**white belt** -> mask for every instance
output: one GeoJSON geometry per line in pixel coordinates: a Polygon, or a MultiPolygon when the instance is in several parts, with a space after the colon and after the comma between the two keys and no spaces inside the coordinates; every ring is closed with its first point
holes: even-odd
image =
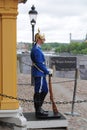
{"type": "Polygon", "coordinates": [[[37,68],[40,72],[44,73],[33,61],[32,65],[37,68]]]}

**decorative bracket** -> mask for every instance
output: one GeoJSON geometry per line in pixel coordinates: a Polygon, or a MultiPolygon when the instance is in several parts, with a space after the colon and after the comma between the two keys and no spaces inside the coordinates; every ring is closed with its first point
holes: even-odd
{"type": "Polygon", "coordinates": [[[27,0],[18,0],[18,3],[26,3],[27,0]]]}

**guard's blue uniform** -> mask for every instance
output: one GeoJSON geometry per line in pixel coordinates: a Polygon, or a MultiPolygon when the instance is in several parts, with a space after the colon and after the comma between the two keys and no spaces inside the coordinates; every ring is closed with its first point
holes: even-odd
{"type": "Polygon", "coordinates": [[[34,77],[35,81],[35,92],[40,93],[42,92],[46,92],[47,94],[48,90],[46,79],[46,75],[50,73],[49,72],[45,64],[45,58],[40,46],[37,44],[35,44],[31,50],[31,59],[33,63],[31,64],[33,64],[32,69],[32,76],[34,77]]]}

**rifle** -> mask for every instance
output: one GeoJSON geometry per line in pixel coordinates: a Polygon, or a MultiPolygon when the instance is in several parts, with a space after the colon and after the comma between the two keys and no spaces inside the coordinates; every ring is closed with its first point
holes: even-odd
{"type": "Polygon", "coordinates": [[[54,101],[53,97],[52,86],[51,79],[52,75],[49,75],[49,89],[50,95],[50,99],[52,103],[52,109],[54,113],[54,115],[57,115],[58,114],[58,110],[54,101]]]}

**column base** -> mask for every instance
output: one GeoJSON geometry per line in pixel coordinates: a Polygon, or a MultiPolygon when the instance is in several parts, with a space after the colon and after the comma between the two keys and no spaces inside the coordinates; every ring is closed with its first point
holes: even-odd
{"type": "Polygon", "coordinates": [[[14,110],[19,108],[19,102],[15,100],[11,99],[6,99],[8,100],[5,99],[1,101],[0,104],[0,110],[14,110]]]}
{"type": "Polygon", "coordinates": [[[14,130],[27,130],[27,121],[25,117],[24,117],[22,113],[22,109],[20,108],[16,110],[0,110],[0,121],[6,122],[12,124],[14,124],[14,130]]]}

